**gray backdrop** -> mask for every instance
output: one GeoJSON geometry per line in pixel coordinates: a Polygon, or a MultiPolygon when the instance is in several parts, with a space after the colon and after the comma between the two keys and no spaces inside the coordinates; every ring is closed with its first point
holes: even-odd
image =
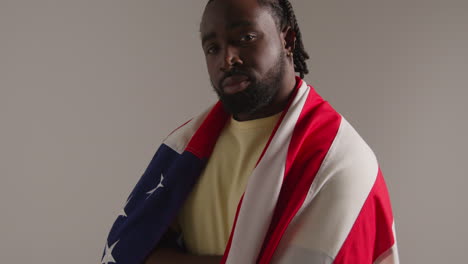
{"type": "MultiPolygon", "coordinates": [[[[143,172],[160,142],[171,130],[215,101],[208,79],[198,34],[198,26],[205,1],[40,0],[0,0],[0,263],[99,263],[107,233],[130,191],[143,172]]],[[[352,123],[377,154],[391,193],[402,263],[462,263],[466,260],[468,209],[466,158],[468,126],[465,115],[467,110],[468,40],[468,0],[319,1],[293,0],[310,58],[309,64],[311,72],[306,79],[352,123]]]]}

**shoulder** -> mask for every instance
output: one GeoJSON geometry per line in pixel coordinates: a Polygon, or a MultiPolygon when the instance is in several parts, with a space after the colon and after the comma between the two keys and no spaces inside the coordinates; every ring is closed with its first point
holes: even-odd
{"type": "Polygon", "coordinates": [[[372,150],[348,121],[325,100],[311,87],[310,88],[306,100],[296,123],[290,145],[290,149],[295,151],[291,156],[296,162],[297,167],[305,169],[312,179],[312,185],[309,192],[314,196],[317,192],[321,190],[325,183],[343,184],[346,185],[348,180],[352,179],[354,183],[362,184],[365,179],[372,181],[375,180],[378,168],[377,160],[372,150]]]}
{"type": "Polygon", "coordinates": [[[310,192],[318,192],[326,184],[334,186],[340,190],[340,193],[367,193],[374,183],[378,173],[379,167],[377,159],[373,151],[346,119],[342,117],[337,133],[329,150],[322,163],[310,192]]]}
{"type": "Polygon", "coordinates": [[[303,203],[285,234],[285,240],[291,243],[283,243],[280,247],[280,252],[276,257],[286,263],[292,262],[291,260],[306,258],[313,258],[320,259],[328,256],[331,260],[336,257],[360,213],[376,181],[379,171],[376,157],[370,148],[345,118],[341,117],[338,130],[318,171],[310,187],[303,203]]]}
{"type": "Polygon", "coordinates": [[[190,140],[200,126],[206,118],[213,107],[211,106],[193,118],[187,121],[178,127],[174,130],[163,140],[162,144],[166,145],[180,154],[184,151],[190,140]]]}

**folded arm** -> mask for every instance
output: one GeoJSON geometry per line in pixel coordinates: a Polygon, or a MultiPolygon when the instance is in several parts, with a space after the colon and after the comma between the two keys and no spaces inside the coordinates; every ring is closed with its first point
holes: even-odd
{"type": "Polygon", "coordinates": [[[179,236],[179,233],[175,231],[170,227],[161,240],[160,244],[156,248],[147,258],[145,261],[145,264],[182,264],[186,263],[195,264],[217,264],[221,262],[222,256],[204,256],[196,255],[189,253],[184,250],[180,249],[176,242],[179,236]]]}
{"type": "Polygon", "coordinates": [[[176,249],[170,248],[159,248],[154,251],[147,259],[144,264],[182,264],[187,263],[196,264],[200,263],[201,264],[219,264],[222,258],[221,256],[201,256],[189,254],[176,249]]]}

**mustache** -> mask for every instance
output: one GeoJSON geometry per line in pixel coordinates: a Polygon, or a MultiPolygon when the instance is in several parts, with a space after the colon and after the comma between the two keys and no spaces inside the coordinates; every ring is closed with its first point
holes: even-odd
{"type": "Polygon", "coordinates": [[[232,69],[224,74],[218,83],[218,86],[221,90],[223,82],[226,78],[237,75],[242,75],[247,77],[248,79],[253,80],[255,80],[254,79],[250,73],[246,71],[235,68],[232,68],[232,69]]]}

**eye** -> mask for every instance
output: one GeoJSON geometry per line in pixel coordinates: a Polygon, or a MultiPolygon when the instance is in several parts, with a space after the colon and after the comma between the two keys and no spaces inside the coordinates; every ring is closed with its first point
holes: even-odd
{"type": "Polygon", "coordinates": [[[241,37],[241,42],[250,42],[256,39],[257,38],[256,34],[252,33],[248,34],[247,34],[241,37]]]}
{"type": "Polygon", "coordinates": [[[215,54],[218,50],[218,49],[216,45],[211,45],[207,47],[205,53],[208,54],[215,54]]]}

